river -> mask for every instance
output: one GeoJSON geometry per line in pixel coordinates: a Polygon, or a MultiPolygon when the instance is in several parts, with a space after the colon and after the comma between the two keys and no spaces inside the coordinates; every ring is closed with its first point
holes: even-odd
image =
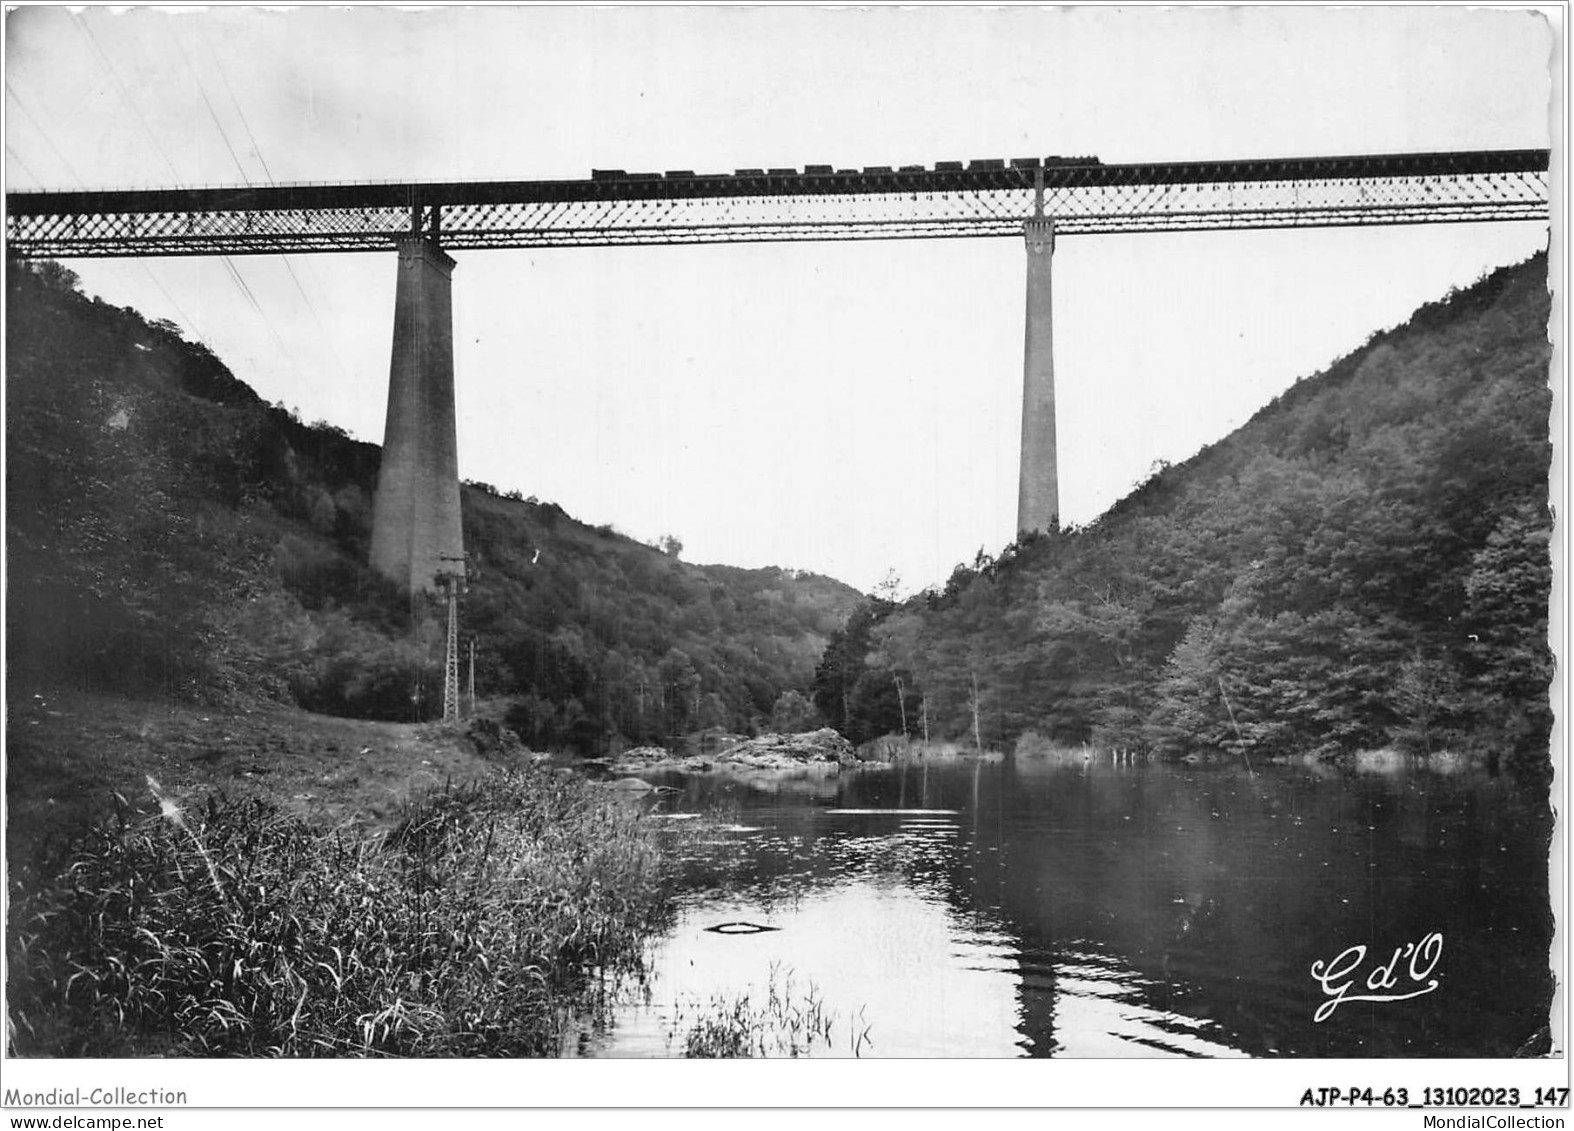
{"type": "Polygon", "coordinates": [[[1508,1056],[1526,1047],[1547,1019],[1550,1000],[1549,808],[1544,790],[1479,770],[1370,759],[1355,767],[1133,764],[1100,759],[1067,762],[967,761],[815,775],[652,777],[665,787],[651,813],[684,861],[676,923],[650,947],[648,981],[627,993],[602,1031],[581,1038],[579,1055],[633,1057],[683,1056],[685,1034],[701,1018],[746,997],[759,1009],[774,989],[788,1003],[817,1002],[830,1034],[766,1050],[820,1056],[971,1057],[1227,1057],[1508,1056]]]}

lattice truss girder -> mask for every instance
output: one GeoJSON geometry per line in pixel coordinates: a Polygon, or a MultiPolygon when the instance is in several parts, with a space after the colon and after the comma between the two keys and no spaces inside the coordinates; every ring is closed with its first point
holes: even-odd
{"type": "MultiPolygon", "coordinates": [[[[1019,234],[1036,206],[1032,187],[948,191],[872,192],[465,203],[440,205],[441,244],[451,249],[996,236],[1019,234]]],[[[1043,207],[1060,235],[1547,219],[1549,207],[1549,173],[1535,170],[1458,174],[1048,186],[1043,207]]],[[[7,235],[12,253],[28,256],[125,256],[384,250],[412,227],[408,206],[200,209],[151,212],[68,212],[41,214],[8,212],[7,235]]]]}

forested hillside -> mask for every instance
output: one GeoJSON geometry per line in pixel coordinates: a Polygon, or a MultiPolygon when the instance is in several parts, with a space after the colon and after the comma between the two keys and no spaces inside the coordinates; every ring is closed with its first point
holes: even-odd
{"type": "Polygon", "coordinates": [[[904,603],[868,603],[833,640],[816,676],[816,702],[855,741],[900,729],[903,709],[912,732],[922,710],[935,736],[972,739],[975,719],[985,745],[1010,745],[1027,731],[1052,740],[1160,753],[1329,754],[1390,746],[1419,751],[1470,750],[1544,767],[1549,735],[1547,618],[1550,589],[1548,268],[1543,254],[1430,305],[1268,405],[1240,430],[1181,465],[1166,468],[1088,527],[1031,539],[957,569],[947,585],[904,603]]]}
{"type": "MultiPolygon", "coordinates": [[[[411,721],[441,712],[441,621],[432,607],[412,602],[365,568],[379,450],[325,424],[308,425],[263,402],[202,345],[184,342],[177,327],[81,295],[70,272],[54,264],[7,264],[8,692],[56,683],[221,703],[264,697],[342,715],[411,721]]],[[[510,718],[534,744],[589,752],[625,743],[665,741],[709,726],[744,732],[772,723],[807,721],[809,681],[824,644],[859,600],[855,591],[830,579],[786,570],[695,566],[605,528],[590,528],[551,505],[468,484],[463,491],[464,529],[474,577],[462,611],[466,635],[475,637],[477,694],[511,704],[510,718]]]]}

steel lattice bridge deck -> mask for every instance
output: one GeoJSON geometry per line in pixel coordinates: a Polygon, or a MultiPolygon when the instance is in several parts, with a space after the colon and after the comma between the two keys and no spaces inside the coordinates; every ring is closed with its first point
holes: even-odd
{"type": "Polygon", "coordinates": [[[8,193],[6,231],[10,252],[27,258],[384,251],[412,232],[438,237],[447,249],[1016,236],[1041,207],[1058,235],[1494,221],[1546,221],[1549,216],[1549,151],[1543,149],[1151,164],[1103,164],[1095,158],[980,160],[894,168],[745,169],[729,174],[595,172],[588,180],[328,185],[8,193]]]}

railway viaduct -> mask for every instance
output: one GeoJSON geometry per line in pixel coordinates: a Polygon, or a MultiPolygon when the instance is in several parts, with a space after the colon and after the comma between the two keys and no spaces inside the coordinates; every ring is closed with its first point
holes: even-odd
{"type": "Polygon", "coordinates": [[[414,591],[436,589],[463,572],[455,413],[450,250],[775,241],[1015,237],[1025,246],[1025,333],[1017,526],[1020,532],[1053,530],[1060,520],[1052,328],[1052,260],[1057,239],[1085,234],[1549,220],[1549,151],[1502,150],[1151,164],[1105,164],[1094,158],[1018,158],[897,167],[741,169],[729,174],[595,172],[582,180],[277,186],[8,193],[6,227],[9,253],[24,257],[223,255],[395,251],[398,275],[383,459],[375,499],[371,566],[414,591]]]}

